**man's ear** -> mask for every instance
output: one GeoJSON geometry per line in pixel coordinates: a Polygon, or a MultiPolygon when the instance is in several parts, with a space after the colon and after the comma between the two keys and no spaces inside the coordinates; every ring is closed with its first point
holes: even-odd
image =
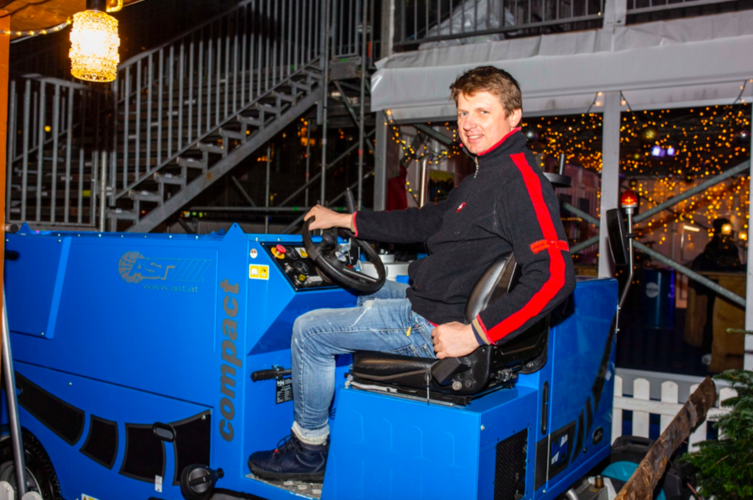
{"type": "Polygon", "coordinates": [[[514,110],[513,111],[508,117],[510,121],[510,125],[511,129],[518,127],[522,119],[522,109],[519,108],[514,110]]]}

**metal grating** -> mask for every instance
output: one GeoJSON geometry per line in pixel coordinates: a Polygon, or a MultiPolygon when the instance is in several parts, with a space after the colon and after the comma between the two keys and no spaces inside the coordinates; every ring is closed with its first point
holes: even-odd
{"type": "Polygon", "coordinates": [[[495,477],[494,490],[494,500],[520,500],[525,494],[526,469],[527,457],[528,429],[526,429],[513,435],[496,445],[495,477]]]}

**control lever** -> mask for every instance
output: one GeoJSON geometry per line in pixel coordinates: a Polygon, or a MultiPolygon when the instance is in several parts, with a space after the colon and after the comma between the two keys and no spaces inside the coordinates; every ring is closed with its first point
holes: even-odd
{"type": "Polygon", "coordinates": [[[352,192],[349,187],[346,190],[345,195],[346,205],[349,213],[353,214],[356,210],[354,197],[352,192]]]}
{"type": "Polygon", "coordinates": [[[256,371],[251,374],[251,378],[253,382],[264,380],[275,379],[282,379],[283,377],[292,373],[292,369],[284,369],[281,367],[275,367],[277,368],[256,371]]]}
{"type": "MultiPolygon", "coordinates": [[[[344,232],[348,235],[351,242],[350,248],[351,248],[349,257],[348,261],[352,264],[358,262],[360,257],[358,247],[353,241],[354,236],[351,231],[348,230],[344,232]]],[[[345,199],[347,208],[349,213],[354,214],[356,210],[356,207],[353,193],[349,187],[347,187],[345,193],[345,199]]]]}

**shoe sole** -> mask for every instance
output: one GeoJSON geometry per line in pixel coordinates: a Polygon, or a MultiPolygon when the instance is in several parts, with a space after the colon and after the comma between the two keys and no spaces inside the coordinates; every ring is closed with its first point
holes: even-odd
{"type": "Polygon", "coordinates": [[[277,473],[263,470],[251,464],[248,464],[252,473],[260,478],[265,479],[281,481],[287,480],[322,483],[324,479],[324,472],[312,473],[277,473]]]}

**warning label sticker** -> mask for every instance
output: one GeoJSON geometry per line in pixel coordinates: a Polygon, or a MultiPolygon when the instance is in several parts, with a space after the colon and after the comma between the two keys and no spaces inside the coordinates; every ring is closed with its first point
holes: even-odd
{"type": "Polygon", "coordinates": [[[251,264],[249,267],[249,279],[256,279],[269,280],[269,265],[255,265],[251,264]]]}
{"type": "Polygon", "coordinates": [[[293,400],[293,395],[292,378],[285,378],[276,380],[276,404],[284,403],[293,400]]]}

